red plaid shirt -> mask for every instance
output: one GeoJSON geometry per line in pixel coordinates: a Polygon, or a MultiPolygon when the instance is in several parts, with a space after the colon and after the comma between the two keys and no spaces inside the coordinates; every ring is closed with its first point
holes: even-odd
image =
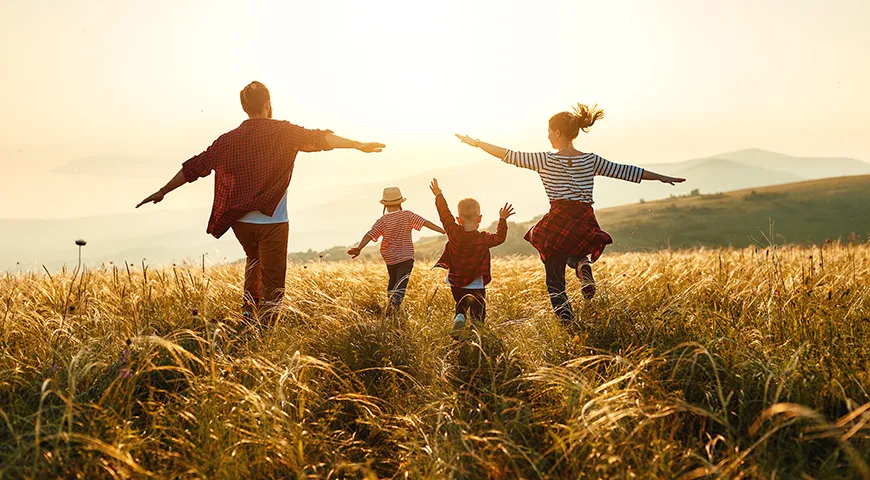
{"type": "Polygon", "coordinates": [[[237,221],[250,211],[259,211],[266,215],[272,215],[289,186],[297,153],[331,150],[324,137],[330,130],[309,130],[286,121],[263,118],[247,119],[237,128],[219,137],[207,150],[183,163],[182,169],[186,182],[192,182],[215,171],[215,185],[213,207],[206,231],[219,239],[237,221]]]}
{"type": "Polygon", "coordinates": [[[524,238],[536,248],[544,261],[555,252],[562,252],[577,257],[583,257],[590,256],[592,262],[596,261],[604,251],[605,247],[613,242],[612,237],[601,229],[594,214],[591,204],[578,201],[560,199],[552,202],[550,209],[527,233],[524,238]]]}
{"type": "Polygon", "coordinates": [[[468,232],[461,226],[457,224],[443,196],[439,194],[436,198],[436,206],[440,219],[447,234],[448,240],[443,253],[435,266],[448,269],[448,280],[453,287],[465,287],[478,278],[482,278],[485,286],[491,281],[491,257],[489,249],[501,244],[505,241],[508,229],[506,220],[500,218],[496,234],[474,230],[468,232]]]}

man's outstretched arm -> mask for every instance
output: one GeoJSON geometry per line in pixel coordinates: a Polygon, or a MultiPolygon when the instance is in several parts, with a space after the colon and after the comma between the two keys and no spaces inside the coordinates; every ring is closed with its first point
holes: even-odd
{"type": "Polygon", "coordinates": [[[203,152],[189,159],[182,164],[182,167],[167,184],[156,192],[145,199],[136,206],[136,209],[147,203],[158,203],[163,200],[165,195],[183,185],[209,175],[213,171],[216,164],[221,157],[222,145],[219,139],[203,152]]]}
{"type": "Polygon", "coordinates": [[[325,135],[325,140],[331,148],[345,148],[356,149],[368,153],[381,152],[385,145],[377,142],[371,142],[365,143],[352,140],[336,135],[330,132],[325,135]]]}
{"type": "Polygon", "coordinates": [[[158,203],[163,200],[164,196],[170,192],[187,183],[183,170],[181,168],[170,181],[163,187],[153,194],[149,196],[139,203],[136,207],[137,208],[147,203],[158,203]]]}

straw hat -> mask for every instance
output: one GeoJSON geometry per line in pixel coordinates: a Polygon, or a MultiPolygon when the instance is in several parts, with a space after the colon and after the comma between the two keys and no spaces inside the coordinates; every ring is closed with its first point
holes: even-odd
{"type": "Polygon", "coordinates": [[[406,201],[406,198],[402,196],[401,190],[397,187],[386,187],[383,191],[382,200],[380,200],[380,203],[386,206],[399,205],[405,201],[406,201]]]}

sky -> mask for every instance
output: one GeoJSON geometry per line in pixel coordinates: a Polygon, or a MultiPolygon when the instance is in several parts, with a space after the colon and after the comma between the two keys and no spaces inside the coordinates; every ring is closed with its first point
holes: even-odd
{"type": "MultiPolygon", "coordinates": [[[[293,187],[299,194],[404,175],[484,159],[486,154],[458,143],[452,133],[465,133],[504,147],[534,151],[547,150],[546,120],[576,102],[597,103],[607,112],[604,120],[578,139],[577,147],[623,163],[667,163],[752,147],[801,156],[848,156],[870,161],[870,55],[870,1],[745,0],[477,1],[367,1],[292,2],[236,1],[0,0],[0,163],[6,182],[0,197],[0,218],[60,218],[126,211],[170,178],[181,163],[244,120],[237,93],[251,80],[263,81],[272,90],[274,116],[311,128],[328,128],[345,137],[388,144],[383,154],[369,155],[346,151],[313,154],[300,160],[293,187]],[[89,157],[106,157],[131,168],[129,173],[60,175],[58,167],[89,157]],[[147,164],[146,173],[131,167],[147,164]]],[[[209,204],[209,183],[199,182],[172,198],[174,209],[209,204]]]]}

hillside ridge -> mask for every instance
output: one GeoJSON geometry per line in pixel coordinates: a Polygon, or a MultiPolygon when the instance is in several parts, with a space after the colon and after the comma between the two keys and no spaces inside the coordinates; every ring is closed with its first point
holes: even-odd
{"type": "MultiPolygon", "coordinates": [[[[866,212],[870,201],[870,174],[813,180],[709,194],[686,195],[596,210],[596,215],[602,228],[614,237],[614,244],[608,247],[608,251],[644,251],[668,248],[718,247],[743,247],[768,243],[818,243],[839,239],[849,242],[867,241],[870,230],[870,215],[866,212]]],[[[492,250],[495,255],[537,254],[522,237],[539,217],[528,221],[509,224],[509,235],[505,244],[492,250]]],[[[342,260],[347,258],[344,245],[321,251],[296,252],[289,255],[292,261],[305,261],[317,259],[342,260]]],[[[415,242],[418,258],[430,259],[439,254],[446,240],[443,236],[426,236],[415,242]]],[[[372,245],[364,251],[363,258],[377,258],[379,245],[372,245]]],[[[487,230],[494,231],[494,222],[487,230]]]]}

